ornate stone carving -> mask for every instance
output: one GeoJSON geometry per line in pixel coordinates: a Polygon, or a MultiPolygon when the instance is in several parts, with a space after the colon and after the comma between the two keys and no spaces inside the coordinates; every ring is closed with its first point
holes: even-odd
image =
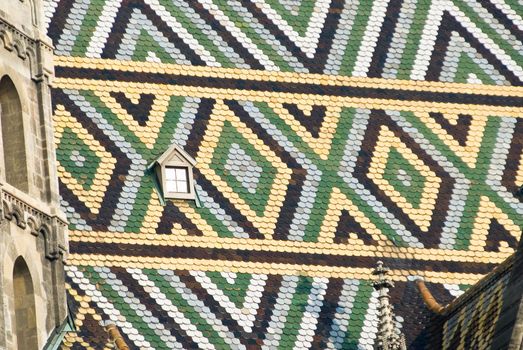
{"type": "Polygon", "coordinates": [[[404,335],[400,332],[396,325],[394,318],[393,309],[390,303],[389,289],[395,286],[387,276],[390,269],[383,267],[383,262],[378,261],[378,266],[373,272],[374,275],[378,277],[376,281],[373,284],[375,290],[379,292],[378,299],[378,328],[377,337],[375,345],[375,350],[406,350],[406,347],[404,335]]]}
{"type": "Polygon", "coordinates": [[[0,17],[0,42],[6,50],[16,53],[20,59],[29,61],[32,79],[39,81],[45,77],[49,77],[53,75],[53,66],[52,62],[53,48],[48,38],[44,36],[38,39],[34,39],[0,17]]]}
{"type": "Polygon", "coordinates": [[[45,248],[45,256],[50,260],[54,260],[59,258],[63,259],[66,252],[65,242],[60,242],[59,237],[63,237],[67,224],[63,219],[54,214],[48,213],[36,208],[26,201],[9,192],[4,188],[0,186],[0,196],[2,199],[2,213],[1,218],[16,222],[17,226],[36,237],[42,236],[45,248]]]}

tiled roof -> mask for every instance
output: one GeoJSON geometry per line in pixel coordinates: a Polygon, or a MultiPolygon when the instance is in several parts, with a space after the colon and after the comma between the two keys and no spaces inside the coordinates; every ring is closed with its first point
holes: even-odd
{"type": "Polygon", "coordinates": [[[518,317],[523,312],[519,309],[522,302],[523,292],[523,244],[520,243],[520,248],[511,256],[463,294],[444,307],[443,311],[440,316],[435,317],[429,325],[431,335],[434,340],[432,348],[437,349],[504,349],[509,348],[518,317]]]}
{"type": "Polygon", "coordinates": [[[204,0],[200,1],[166,0],[46,0],[46,20],[58,55],[138,61],[151,61],[189,65],[353,76],[455,82],[466,82],[505,85],[520,85],[523,74],[521,63],[521,5],[516,1],[497,0],[480,2],[460,0],[448,1],[372,1],[314,0],[292,1],[260,0],[204,0]]]}
{"type": "Polygon", "coordinates": [[[463,300],[458,300],[450,307],[445,321],[443,325],[442,335],[442,347],[446,349],[486,349],[491,347],[496,329],[496,325],[500,315],[503,304],[503,297],[511,275],[514,258],[510,258],[500,269],[477,285],[473,286],[468,294],[464,296],[463,300]]]}
{"type": "Polygon", "coordinates": [[[69,294],[77,302],[76,321],[80,333],[68,336],[65,348],[104,348],[108,338],[97,322],[103,317],[113,320],[132,349],[321,348],[337,349],[372,348],[376,330],[376,302],[369,278],[377,260],[383,260],[396,284],[391,296],[410,347],[421,347],[429,336],[422,331],[429,316],[408,276],[423,275],[439,300],[448,301],[512,254],[522,229],[523,203],[513,192],[523,181],[523,125],[521,49],[518,9],[516,2],[427,1],[306,1],[50,0],[45,3],[49,34],[56,45],[56,76],[53,93],[55,135],[62,206],[70,221],[69,294]],[[162,207],[147,166],[175,142],[196,160],[195,177],[200,206],[191,201],[169,201],[162,207]]]}

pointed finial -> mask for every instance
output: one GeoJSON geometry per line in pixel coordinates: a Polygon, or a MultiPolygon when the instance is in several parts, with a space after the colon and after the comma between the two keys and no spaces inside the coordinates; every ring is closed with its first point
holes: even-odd
{"type": "Polygon", "coordinates": [[[373,283],[373,287],[378,293],[378,328],[377,337],[375,345],[375,350],[406,350],[405,338],[396,326],[396,323],[394,319],[393,307],[390,303],[389,289],[395,286],[387,275],[390,271],[388,268],[384,267],[382,261],[378,261],[377,266],[373,273],[377,278],[373,283]]]}
{"type": "Polygon", "coordinates": [[[390,269],[386,267],[383,266],[383,262],[378,260],[377,265],[377,266],[373,272],[373,276],[374,275],[378,277],[373,283],[374,288],[378,291],[380,291],[384,289],[385,288],[392,288],[394,285],[392,281],[387,276],[390,271],[390,269]]]}

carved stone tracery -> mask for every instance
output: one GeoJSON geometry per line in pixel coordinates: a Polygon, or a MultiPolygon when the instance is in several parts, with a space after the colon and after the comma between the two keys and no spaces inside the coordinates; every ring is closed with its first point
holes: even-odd
{"type": "Polygon", "coordinates": [[[378,293],[378,328],[377,337],[374,349],[379,350],[406,350],[405,338],[398,327],[394,318],[393,308],[390,301],[389,289],[394,286],[393,282],[388,278],[389,269],[383,266],[383,262],[378,261],[378,265],[372,274],[378,277],[373,283],[373,287],[378,293]]]}
{"type": "Polygon", "coordinates": [[[66,221],[56,215],[44,212],[34,207],[0,187],[0,196],[2,203],[0,221],[4,219],[10,221],[14,220],[17,226],[36,237],[42,236],[44,242],[46,259],[55,260],[59,258],[63,260],[67,250],[64,243],[59,241],[59,237],[63,237],[64,232],[67,227],[66,221]]]}
{"type": "Polygon", "coordinates": [[[53,48],[48,38],[44,36],[40,39],[35,39],[15,27],[0,17],[0,43],[6,50],[15,52],[20,59],[29,61],[31,72],[31,78],[37,81],[41,80],[45,77],[49,78],[53,73],[52,62],[53,48]],[[38,64],[39,61],[45,64],[38,64]]]}

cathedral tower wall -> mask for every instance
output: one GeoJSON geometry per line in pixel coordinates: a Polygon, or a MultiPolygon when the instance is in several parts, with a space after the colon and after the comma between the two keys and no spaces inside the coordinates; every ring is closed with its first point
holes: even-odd
{"type": "Polygon", "coordinates": [[[66,307],[64,291],[63,257],[66,250],[66,222],[58,207],[57,187],[52,129],[50,86],[53,75],[52,45],[41,29],[41,2],[36,0],[0,1],[0,230],[0,328],[0,348],[17,349],[42,348],[53,331],[62,324],[66,316],[66,307]],[[28,305],[28,300],[34,300],[34,308],[23,308],[19,305],[28,305]],[[26,337],[29,330],[35,337],[26,337]]]}

